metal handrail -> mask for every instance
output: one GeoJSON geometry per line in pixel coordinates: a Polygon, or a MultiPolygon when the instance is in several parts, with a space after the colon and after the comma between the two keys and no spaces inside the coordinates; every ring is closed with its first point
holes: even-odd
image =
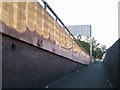
{"type": "Polygon", "coordinates": [[[73,35],[65,25],[62,21],[53,10],[45,0],[41,0],[44,4],[44,8],[47,9],[47,7],[56,18],[56,22],[58,20],[63,26],[67,31],[73,38],[74,40],[77,44],[78,45],[82,48],[82,50],[86,52],[86,54],[88,54],[89,56],[89,54],[83,47],[79,42],[78,44],[78,42],[73,35]]]}

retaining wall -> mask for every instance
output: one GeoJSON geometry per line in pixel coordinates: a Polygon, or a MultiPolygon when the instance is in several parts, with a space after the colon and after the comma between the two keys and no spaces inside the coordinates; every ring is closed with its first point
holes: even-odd
{"type": "Polygon", "coordinates": [[[39,88],[44,86],[62,77],[63,76],[68,74],[77,69],[81,69],[85,67],[86,65],[81,64],[64,57],[60,56],[45,50],[34,46],[25,42],[21,41],[17,39],[4,34],[2,34],[2,87],[5,88],[39,88]]]}
{"type": "Polygon", "coordinates": [[[120,40],[120,38],[117,42],[116,40],[116,44],[115,42],[113,46],[112,46],[107,50],[105,58],[103,62],[108,71],[111,81],[111,82],[113,86],[114,87],[118,87],[118,56],[120,56],[120,53],[118,53],[118,50],[120,50],[120,44],[119,46],[120,40]]]}

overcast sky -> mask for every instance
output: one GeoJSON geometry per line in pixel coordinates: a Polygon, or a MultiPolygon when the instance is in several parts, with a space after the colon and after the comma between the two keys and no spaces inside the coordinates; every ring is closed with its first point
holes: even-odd
{"type": "Polygon", "coordinates": [[[118,1],[120,0],[46,0],[51,7],[56,13],[64,23],[66,26],[69,25],[85,25],[87,24],[92,25],[92,37],[95,37],[98,43],[101,43],[101,45],[106,45],[107,47],[108,48],[114,44],[114,43],[118,38],[118,1]]]}

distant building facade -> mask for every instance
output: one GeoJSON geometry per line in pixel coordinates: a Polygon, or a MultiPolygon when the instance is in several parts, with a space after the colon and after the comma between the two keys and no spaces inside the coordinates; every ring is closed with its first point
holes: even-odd
{"type": "Polygon", "coordinates": [[[91,25],[69,25],[71,26],[67,26],[67,27],[69,30],[73,35],[73,37],[74,35],[76,39],[80,39],[81,41],[85,41],[85,39],[89,39],[91,36],[91,25]]]}

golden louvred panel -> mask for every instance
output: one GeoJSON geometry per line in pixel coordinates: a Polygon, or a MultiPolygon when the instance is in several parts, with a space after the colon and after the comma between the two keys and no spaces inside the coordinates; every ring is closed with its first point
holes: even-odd
{"type": "Polygon", "coordinates": [[[77,45],[75,41],[73,41],[73,42],[73,49],[76,53],[77,49],[76,47],[77,45]]]}
{"type": "Polygon", "coordinates": [[[56,39],[55,40],[56,36],[56,21],[54,20],[52,27],[53,33],[51,34],[53,38],[54,42],[56,39]]]}
{"type": "Polygon", "coordinates": [[[43,11],[42,5],[41,7],[38,3],[37,5],[37,9],[36,22],[36,31],[39,35],[43,35],[43,23],[42,18],[44,18],[42,13],[43,11]]]}
{"type": "Polygon", "coordinates": [[[63,47],[64,46],[63,41],[63,30],[65,29],[61,29],[61,46],[63,47]]]}
{"type": "Polygon", "coordinates": [[[48,39],[49,37],[49,26],[48,15],[46,14],[48,14],[45,10],[44,17],[44,28],[43,35],[45,39],[48,39]]]}
{"type": "Polygon", "coordinates": [[[17,31],[19,32],[19,30],[17,26],[18,26],[18,2],[13,2],[13,8],[14,6],[13,11],[13,22],[14,20],[13,24],[13,28],[17,31]]]}
{"type": "Polygon", "coordinates": [[[75,45],[75,51],[78,52],[77,48],[78,49],[77,47],[77,42],[75,45]]]}
{"type": "Polygon", "coordinates": [[[75,48],[77,53],[80,53],[80,47],[79,44],[78,46],[76,42],[75,48]]]}
{"type": "Polygon", "coordinates": [[[69,48],[72,48],[72,43],[73,39],[69,36],[69,48]]]}
{"type": "Polygon", "coordinates": [[[78,54],[78,46],[79,45],[75,44],[75,49],[78,54]]]}
{"type": "Polygon", "coordinates": [[[68,48],[68,41],[69,43],[68,39],[68,35],[67,32],[65,38],[66,36],[66,48],[68,48]]]}
{"type": "Polygon", "coordinates": [[[80,46],[79,48],[79,52],[80,54],[82,50],[80,46]]]}
{"type": "Polygon", "coordinates": [[[63,46],[62,43],[63,45],[63,36],[62,38],[63,34],[63,29],[64,28],[60,27],[60,45],[63,46]]]}
{"type": "Polygon", "coordinates": [[[55,33],[54,25],[55,21],[51,16],[50,18],[50,39],[54,41],[55,40],[54,37],[54,31],[55,33]]]}
{"type": "Polygon", "coordinates": [[[74,39],[72,43],[73,43],[73,50],[74,52],[75,43],[74,39]]]}
{"type": "Polygon", "coordinates": [[[65,32],[63,28],[62,33],[62,45],[61,43],[62,47],[66,48],[65,47],[65,41],[66,43],[65,36],[65,32]]]}
{"type": "Polygon", "coordinates": [[[57,37],[58,37],[57,33],[58,35],[57,30],[57,23],[55,23],[54,26],[55,30],[54,33],[54,37],[56,44],[58,44],[57,37]]]}
{"type": "Polygon", "coordinates": [[[66,48],[69,48],[69,44],[70,40],[69,35],[70,34],[66,33],[66,48]]]}
{"type": "Polygon", "coordinates": [[[27,17],[26,18],[27,25],[30,31],[35,31],[36,21],[36,16],[35,18],[36,14],[36,10],[37,4],[36,2],[27,2],[26,11],[27,16],[26,14],[27,17]]]}
{"type": "Polygon", "coordinates": [[[3,3],[2,16],[2,20],[8,27],[10,24],[10,18],[9,20],[10,16],[9,14],[10,12],[10,7],[9,9],[10,3],[6,2],[1,2],[3,3]]]}
{"type": "Polygon", "coordinates": [[[56,21],[54,21],[54,39],[56,43],[56,36],[57,38],[56,31],[56,21]]]}
{"type": "Polygon", "coordinates": [[[59,38],[59,34],[58,25],[59,24],[55,23],[55,40],[56,44],[59,44],[59,39],[58,41],[59,38]]]}
{"type": "Polygon", "coordinates": [[[22,2],[21,7],[21,24],[22,28],[21,29],[20,28],[21,32],[25,32],[26,30],[26,7],[27,3],[26,2],[22,2]]]}
{"type": "Polygon", "coordinates": [[[79,46],[77,44],[76,49],[77,47],[77,53],[80,53],[81,50],[79,46]]]}
{"type": "Polygon", "coordinates": [[[55,22],[55,28],[54,26],[55,30],[55,41],[58,42],[57,39],[58,35],[57,31],[58,33],[57,22],[55,22]]]}
{"type": "Polygon", "coordinates": [[[64,30],[63,37],[65,42],[64,43],[64,48],[67,48],[67,44],[66,40],[67,42],[66,34],[67,34],[64,30]]]}
{"type": "Polygon", "coordinates": [[[67,36],[66,39],[67,37],[66,44],[67,42],[66,46],[67,44],[67,48],[71,48],[72,46],[72,39],[68,33],[67,32],[67,36]]]}
{"type": "Polygon", "coordinates": [[[9,3],[8,7],[9,5],[9,10],[8,11],[9,17],[6,19],[9,19],[9,25],[7,26],[12,27],[13,27],[13,21],[14,23],[13,18],[13,3],[11,2],[6,2],[9,3]]]}
{"type": "Polygon", "coordinates": [[[0,21],[2,21],[2,8],[3,4],[4,3],[0,2],[0,21]]]}
{"type": "Polygon", "coordinates": [[[60,25],[58,23],[57,27],[58,25],[58,34],[59,32],[58,36],[59,34],[58,41],[58,42],[61,47],[61,42],[62,36],[61,38],[62,30],[62,29],[60,25]]]}
{"type": "Polygon", "coordinates": [[[67,48],[67,36],[66,38],[67,34],[65,31],[65,46],[63,47],[67,48]]]}
{"type": "MultiPolygon", "coordinates": [[[[26,2],[18,2],[18,7],[17,11],[18,9],[17,16],[15,16],[16,18],[17,19],[15,25],[16,23],[15,27],[16,25],[16,30],[20,32],[21,33],[25,32],[26,28],[26,2]]],[[[16,11],[15,10],[15,12],[16,12],[16,11]]]]}
{"type": "Polygon", "coordinates": [[[68,43],[68,48],[72,48],[72,44],[70,36],[68,38],[69,42],[68,43]]]}
{"type": "Polygon", "coordinates": [[[76,42],[73,42],[73,50],[78,53],[82,52],[81,51],[81,47],[79,45],[78,46],[76,42]]]}
{"type": "Polygon", "coordinates": [[[59,46],[60,44],[60,37],[61,39],[60,34],[60,27],[58,23],[57,26],[57,39],[59,46]]]}

